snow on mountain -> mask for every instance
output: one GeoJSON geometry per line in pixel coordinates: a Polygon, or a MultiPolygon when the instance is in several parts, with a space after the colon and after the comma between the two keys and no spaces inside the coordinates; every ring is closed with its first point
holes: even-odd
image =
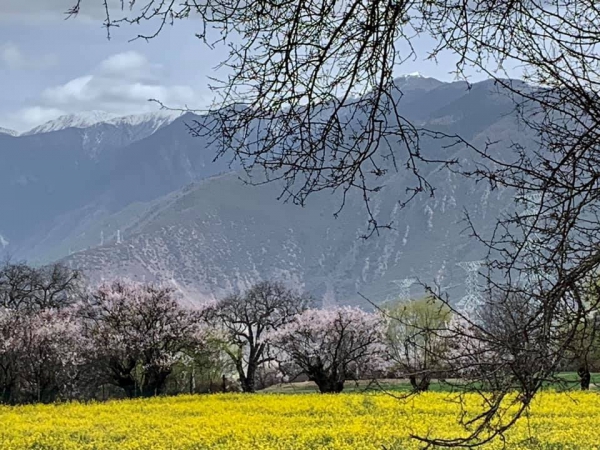
{"type": "Polygon", "coordinates": [[[117,117],[104,122],[106,123],[118,126],[124,125],[127,126],[138,126],[144,124],[154,127],[154,131],[155,131],[164,126],[169,124],[182,114],[177,111],[159,111],[150,113],[117,117]]]}
{"type": "MultiPolygon", "coordinates": [[[[14,137],[19,136],[19,134],[18,132],[13,130],[0,127],[0,134],[4,134],[9,135],[14,137]]],[[[1,240],[0,242],[1,244],[1,240]]]]}
{"type": "Polygon", "coordinates": [[[402,75],[401,78],[424,78],[424,77],[420,72],[416,71],[417,72],[414,72],[402,75]]]}
{"type": "Polygon", "coordinates": [[[413,73],[401,75],[394,80],[394,83],[397,88],[404,93],[411,90],[418,91],[429,91],[441,86],[445,84],[444,83],[434,78],[427,77],[422,75],[418,72],[413,72],[413,73]]]}
{"type": "Polygon", "coordinates": [[[88,112],[80,113],[61,116],[56,119],[47,122],[23,134],[26,135],[31,135],[56,131],[68,128],[86,128],[95,124],[108,121],[115,118],[114,114],[107,113],[103,111],[90,111],[88,112]]]}
{"type": "Polygon", "coordinates": [[[172,123],[178,116],[178,114],[170,111],[159,111],[157,112],[112,118],[106,121],[100,122],[81,130],[83,140],[82,142],[83,148],[92,159],[97,159],[104,149],[109,148],[119,148],[153,135],[158,130],[172,123]]]}
{"type": "Polygon", "coordinates": [[[179,116],[180,112],[166,111],[160,111],[138,115],[120,116],[102,111],[91,111],[81,113],[65,115],[45,123],[23,134],[31,135],[50,132],[70,128],[78,128],[82,129],[104,123],[116,126],[137,127],[141,125],[146,125],[150,127],[155,131],[164,126],[169,124],[179,116]]]}

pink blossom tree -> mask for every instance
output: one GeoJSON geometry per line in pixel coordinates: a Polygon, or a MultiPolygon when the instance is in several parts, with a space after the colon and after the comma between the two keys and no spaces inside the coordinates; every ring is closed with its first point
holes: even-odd
{"type": "Polygon", "coordinates": [[[32,402],[50,402],[60,399],[70,399],[78,397],[81,378],[86,376],[86,362],[84,358],[83,342],[80,338],[81,334],[79,323],[75,319],[72,310],[63,310],[47,309],[23,317],[17,334],[18,340],[17,345],[20,355],[18,363],[19,385],[19,390],[21,401],[32,402]]]}
{"type": "Polygon", "coordinates": [[[80,334],[80,328],[70,309],[49,309],[26,313],[22,311],[4,309],[0,314],[0,333],[2,337],[0,344],[0,378],[2,393],[2,400],[7,403],[51,402],[60,399],[69,399],[77,397],[81,393],[82,381],[87,375],[80,334]]]}
{"type": "Polygon", "coordinates": [[[177,300],[173,288],[122,280],[104,284],[92,291],[79,310],[83,321],[84,336],[92,342],[94,351],[91,356],[106,382],[124,390],[127,396],[150,396],[162,393],[168,377],[176,365],[185,357],[185,352],[202,344],[201,312],[197,310],[183,308],[177,300]]]}
{"type": "Polygon", "coordinates": [[[358,379],[370,375],[380,368],[384,362],[385,349],[382,344],[385,331],[384,319],[378,314],[369,313],[355,307],[341,307],[332,309],[309,309],[294,317],[293,321],[270,334],[269,341],[279,352],[282,364],[290,366],[291,371],[308,376],[309,380],[315,382],[322,393],[338,393],[343,390],[345,382],[350,379],[358,379]]]}
{"type": "Polygon", "coordinates": [[[8,403],[12,401],[17,384],[17,363],[19,359],[19,353],[17,343],[19,342],[16,331],[19,329],[19,321],[16,311],[6,308],[0,308],[0,400],[4,403],[8,403]]]}
{"type": "Polygon", "coordinates": [[[0,268],[0,401],[7,403],[32,402],[47,402],[62,398],[68,398],[79,391],[75,386],[82,372],[78,348],[80,341],[76,322],[72,316],[71,306],[80,299],[83,286],[83,275],[60,264],[36,268],[25,264],[6,261],[0,268]]]}

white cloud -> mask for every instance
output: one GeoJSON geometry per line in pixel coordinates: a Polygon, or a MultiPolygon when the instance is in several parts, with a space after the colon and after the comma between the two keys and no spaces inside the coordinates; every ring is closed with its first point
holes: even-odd
{"type": "Polygon", "coordinates": [[[97,71],[97,75],[106,78],[114,78],[122,80],[125,79],[138,81],[155,82],[158,80],[160,75],[163,70],[163,65],[151,63],[144,55],[134,51],[126,51],[112,56],[103,61],[99,66],[97,71]]]}
{"type": "Polygon", "coordinates": [[[146,57],[135,51],[129,51],[121,53],[112,56],[103,61],[100,65],[100,70],[108,74],[115,74],[119,75],[134,71],[136,72],[147,67],[149,63],[146,57]]]}
{"type": "Polygon", "coordinates": [[[58,65],[58,57],[54,54],[47,54],[39,56],[26,56],[17,45],[11,42],[8,42],[0,46],[0,60],[7,68],[14,70],[43,70],[58,65]]]}
{"type": "Polygon", "coordinates": [[[114,55],[102,61],[92,73],[80,76],[60,85],[47,88],[43,91],[35,105],[23,109],[0,120],[3,125],[22,131],[27,130],[61,115],[94,110],[120,115],[139,114],[158,110],[158,105],[147,100],[155,99],[172,108],[197,108],[207,106],[207,100],[189,85],[170,84],[158,81],[165,78],[162,66],[153,63],[140,53],[129,51],[114,55]]]}
{"type": "Polygon", "coordinates": [[[88,88],[89,83],[93,81],[94,77],[91,75],[78,78],[72,80],[63,85],[45,89],[42,95],[42,99],[48,104],[68,105],[74,102],[81,102],[93,100],[93,92],[88,88]]]}
{"type": "Polygon", "coordinates": [[[162,67],[152,63],[142,54],[132,51],[114,55],[101,62],[95,71],[91,74],[76,78],[62,85],[49,88],[43,91],[41,99],[44,106],[64,109],[74,112],[85,110],[102,110],[113,113],[128,113],[146,112],[157,107],[148,103],[148,99],[156,99],[172,107],[182,107],[186,105],[193,105],[201,99],[190,86],[178,85],[166,85],[160,83],[162,67]]]}
{"type": "Polygon", "coordinates": [[[20,132],[28,131],[38,125],[57,118],[67,113],[66,111],[55,108],[47,108],[38,106],[34,106],[21,109],[15,112],[2,117],[1,121],[7,128],[16,130],[20,132]]]}

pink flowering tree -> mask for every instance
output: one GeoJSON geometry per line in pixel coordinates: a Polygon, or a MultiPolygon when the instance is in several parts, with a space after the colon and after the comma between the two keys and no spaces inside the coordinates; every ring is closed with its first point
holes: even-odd
{"type": "Polygon", "coordinates": [[[303,374],[316,383],[321,393],[338,393],[342,391],[347,380],[363,378],[369,376],[381,368],[384,363],[385,350],[382,344],[385,331],[384,319],[378,314],[369,313],[355,307],[342,307],[331,309],[309,309],[298,315],[289,323],[270,334],[269,339],[274,348],[278,350],[282,365],[297,374],[303,374]]]}
{"type": "Polygon", "coordinates": [[[79,391],[75,386],[82,372],[77,324],[72,315],[72,305],[80,299],[83,286],[82,274],[59,264],[35,268],[22,263],[12,263],[8,261],[0,265],[0,401],[5,403],[48,402],[61,398],[68,398],[79,391]]]}
{"type": "Polygon", "coordinates": [[[20,325],[16,334],[18,339],[16,346],[20,355],[17,366],[18,370],[19,394],[20,402],[42,402],[46,403],[62,399],[71,399],[79,396],[82,385],[81,380],[87,376],[83,345],[79,323],[75,319],[72,310],[47,309],[21,318],[20,325]]]}
{"type": "Polygon", "coordinates": [[[129,397],[158,395],[163,392],[168,378],[175,366],[185,358],[186,352],[202,344],[201,311],[181,307],[172,288],[123,280],[104,284],[90,293],[80,309],[83,325],[84,335],[92,344],[93,351],[90,357],[95,363],[105,382],[121,388],[129,397]]]}
{"type": "Polygon", "coordinates": [[[265,338],[269,333],[279,329],[293,320],[295,316],[311,305],[312,299],[308,296],[286,288],[283,284],[265,281],[255,285],[243,294],[229,296],[221,300],[206,314],[210,325],[220,328],[224,341],[224,348],[231,359],[238,374],[243,392],[254,392],[256,388],[257,378],[274,360],[269,351],[269,343],[265,338]]]}
{"type": "Polygon", "coordinates": [[[4,403],[11,403],[17,388],[18,373],[17,366],[19,359],[18,342],[19,342],[17,330],[20,329],[20,321],[16,311],[6,308],[0,308],[0,400],[4,403]]]}
{"type": "Polygon", "coordinates": [[[3,403],[12,403],[51,402],[60,399],[69,399],[77,397],[81,393],[82,381],[87,375],[79,326],[70,309],[49,309],[26,313],[22,311],[4,309],[0,314],[0,379],[3,403]]]}

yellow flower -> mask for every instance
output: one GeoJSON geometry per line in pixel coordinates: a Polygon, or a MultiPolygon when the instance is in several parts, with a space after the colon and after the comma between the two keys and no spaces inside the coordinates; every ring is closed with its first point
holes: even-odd
{"type": "MultiPolygon", "coordinates": [[[[284,395],[266,394],[249,395],[229,394],[206,396],[186,396],[101,403],[0,407],[0,449],[73,450],[80,449],[109,450],[180,450],[231,449],[250,450],[334,449],[339,450],[382,449],[412,450],[423,447],[411,435],[433,436],[441,438],[453,438],[464,436],[466,431],[458,421],[460,406],[450,394],[428,393],[400,401],[385,394],[348,394],[333,396],[313,394],[284,395]]],[[[579,449],[600,449],[600,397],[593,393],[561,393],[543,392],[534,402],[529,413],[508,432],[506,445],[499,441],[484,445],[483,449],[539,449],[546,450],[579,449]]],[[[480,409],[481,399],[476,396],[467,396],[464,406],[469,417],[480,409]]]]}

